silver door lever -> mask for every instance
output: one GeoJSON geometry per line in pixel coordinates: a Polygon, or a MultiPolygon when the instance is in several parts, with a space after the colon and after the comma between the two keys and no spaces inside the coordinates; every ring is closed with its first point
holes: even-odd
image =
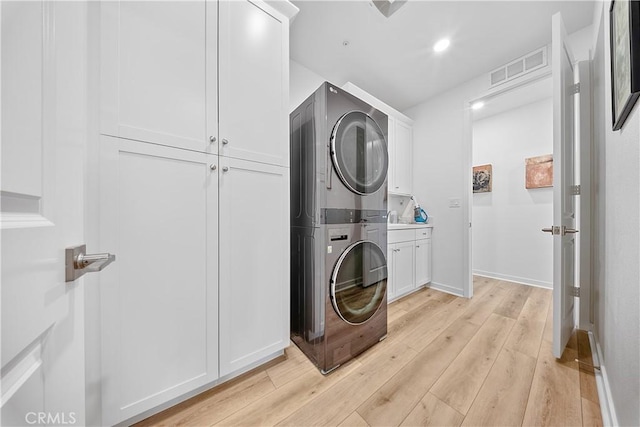
{"type": "Polygon", "coordinates": [[[65,249],[65,278],[66,282],[71,282],[82,276],[88,272],[97,272],[102,270],[111,263],[115,261],[116,257],[114,254],[105,253],[95,254],[86,254],[86,244],[65,249]]]}

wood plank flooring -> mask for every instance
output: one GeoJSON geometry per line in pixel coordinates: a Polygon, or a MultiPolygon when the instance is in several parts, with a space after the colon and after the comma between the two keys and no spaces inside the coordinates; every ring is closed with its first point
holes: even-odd
{"type": "Polygon", "coordinates": [[[474,299],[459,298],[430,289],[423,289],[389,305],[388,338],[327,376],[322,376],[294,344],[288,347],[285,360],[253,371],[141,422],[140,426],[173,425],[196,426],[268,426],[275,425],[298,426],[324,425],[337,426],[556,426],[601,426],[602,422],[587,332],[577,331],[560,360],[556,360],[551,353],[552,314],[551,291],[483,277],[474,277],[474,299]]]}

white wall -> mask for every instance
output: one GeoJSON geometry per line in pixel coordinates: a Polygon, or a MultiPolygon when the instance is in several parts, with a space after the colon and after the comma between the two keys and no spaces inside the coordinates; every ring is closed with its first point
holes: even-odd
{"type": "Polygon", "coordinates": [[[525,158],[553,153],[552,116],[552,98],[532,103],[474,122],[473,127],[473,165],[492,164],[493,177],[492,192],[473,194],[472,265],[475,274],[552,288],[553,270],[552,238],[541,232],[541,228],[551,226],[553,219],[553,188],[525,189],[525,158]]]}
{"type": "Polygon", "coordinates": [[[464,135],[465,129],[464,115],[466,101],[478,97],[488,89],[488,78],[483,75],[452,90],[432,98],[422,104],[402,112],[414,119],[413,134],[413,192],[430,215],[434,226],[432,242],[432,259],[433,275],[432,286],[459,295],[463,295],[463,287],[467,273],[463,266],[464,244],[465,234],[468,230],[464,225],[464,210],[468,209],[466,188],[468,188],[463,172],[467,167],[468,160],[463,156],[466,151],[464,135]],[[458,199],[461,207],[449,208],[449,199],[458,199]]]}
{"type": "Polygon", "coordinates": [[[594,105],[594,197],[596,205],[593,212],[597,232],[594,236],[594,281],[595,333],[601,352],[602,371],[610,393],[614,425],[640,426],[640,318],[640,119],[640,103],[636,103],[635,107],[621,131],[612,132],[608,9],[611,2],[605,1],[596,15],[595,27],[597,31],[593,63],[594,105]]]}
{"type": "Polygon", "coordinates": [[[316,73],[293,60],[290,60],[290,112],[294,110],[323,83],[327,80],[316,73]]]}

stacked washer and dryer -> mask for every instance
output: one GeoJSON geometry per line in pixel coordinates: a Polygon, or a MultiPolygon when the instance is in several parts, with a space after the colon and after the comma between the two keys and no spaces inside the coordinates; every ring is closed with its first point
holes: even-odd
{"type": "Polygon", "coordinates": [[[293,341],[318,367],[322,373],[327,373],[359,354],[384,338],[387,332],[387,266],[386,257],[387,235],[387,172],[388,168],[387,133],[387,116],[356,97],[329,83],[325,82],[290,115],[291,173],[291,336],[293,341]]]}

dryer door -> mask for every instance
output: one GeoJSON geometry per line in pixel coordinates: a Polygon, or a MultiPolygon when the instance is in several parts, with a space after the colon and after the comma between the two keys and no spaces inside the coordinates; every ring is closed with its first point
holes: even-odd
{"type": "Polygon", "coordinates": [[[338,315],[346,322],[352,324],[362,324],[371,318],[382,304],[386,303],[387,269],[385,255],[379,246],[370,241],[358,241],[347,248],[339,258],[332,273],[330,294],[332,303],[338,315]]]}
{"type": "Polygon", "coordinates": [[[343,115],[335,125],[331,135],[331,151],[332,161],[338,175],[344,184],[352,191],[358,194],[364,195],[376,192],[385,184],[388,166],[388,154],[386,141],[383,132],[375,121],[366,113],[358,111],[352,111],[343,115]]]}

